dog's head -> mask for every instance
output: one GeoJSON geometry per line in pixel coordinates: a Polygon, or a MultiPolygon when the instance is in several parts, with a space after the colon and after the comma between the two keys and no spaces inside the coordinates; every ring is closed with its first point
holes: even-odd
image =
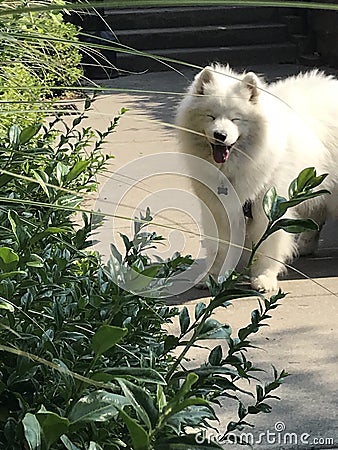
{"type": "Polygon", "coordinates": [[[221,164],[227,162],[232,150],[236,145],[240,150],[240,143],[246,139],[250,133],[251,122],[255,116],[255,111],[258,107],[260,90],[259,88],[260,80],[254,73],[250,72],[243,75],[236,74],[228,67],[224,67],[216,65],[206,67],[196,76],[191,88],[191,93],[194,95],[196,104],[195,112],[198,112],[201,131],[205,136],[209,144],[215,162],[221,164]]]}

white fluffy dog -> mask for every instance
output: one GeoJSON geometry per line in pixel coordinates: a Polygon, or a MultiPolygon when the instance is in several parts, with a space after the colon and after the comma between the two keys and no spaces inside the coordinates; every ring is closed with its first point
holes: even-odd
{"type": "MultiPolygon", "coordinates": [[[[242,204],[250,200],[252,204],[252,219],[247,220],[247,237],[246,246],[250,248],[259,240],[268,225],[261,201],[269,188],[275,186],[279,195],[287,196],[289,183],[306,167],[315,167],[318,174],[330,173],[321,187],[328,189],[331,193],[306,202],[288,211],[288,217],[312,218],[321,226],[328,216],[337,214],[338,168],[338,81],[318,71],[314,71],[267,85],[253,72],[237,74],[228,67],[215,65],[205,68],[196,76],[178,110],[176,123],[181,128],[179,135],[182,152],[195,155],[210,162],[225,174],[235,189],[242,204]]],[[[295,236],[280,230],[268,238],[261,246],[260,252],[251,269],[251,282],[253,287],[259,290],[273,290],[277,288],[277,277],[284,269],[283,263],[292,258],[296,251],[295,236]]],[[[229,240],[228,227],[212,194],[197,182],[193,182],[194,191],[210,209],[215,219],[221,239],[229,240]]],[[[210,243],[206,245],[208,258],[211,262],[210,275],[218,276],[225,255],[219,247],[217,251],[210,243]]],[[[316,237],[305,232],[298,242],[302,254],[314,251],[316,237]]],[[[208,225],[204,219],[203,227],[207,231],[208,225]]]]}

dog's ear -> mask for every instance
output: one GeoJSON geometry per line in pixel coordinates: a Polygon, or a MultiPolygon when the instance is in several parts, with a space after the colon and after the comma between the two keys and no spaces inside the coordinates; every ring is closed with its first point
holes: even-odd
{"type": "Polygon", "coordinates": [[[252,72],[248,72],[244,77],[241,83],[242,83],[242,89],[244,88],[246,92],[247,95],[249,95],[249,101],[252,103],[257,103],[259,95],[259,80],[256,74],[252,72]]]}
{"type": "Polygon", "coordinates": [[[206,66],[201,72],[196,75],[194,83],[194,91],[196,94],[203,95],[205,89],[205,85],[212,82],[214,69],[210,66],[206,66]]]}

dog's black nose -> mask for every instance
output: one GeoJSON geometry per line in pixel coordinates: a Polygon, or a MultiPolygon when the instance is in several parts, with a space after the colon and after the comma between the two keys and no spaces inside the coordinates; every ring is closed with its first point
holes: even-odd
{"type": "Polygon", "coordinates": [[[227,134],[221,133],[216,131],[215,133],[214,131],[214,136],[215,140],[223,142],[226,140],[227,136],[227,134]]]}

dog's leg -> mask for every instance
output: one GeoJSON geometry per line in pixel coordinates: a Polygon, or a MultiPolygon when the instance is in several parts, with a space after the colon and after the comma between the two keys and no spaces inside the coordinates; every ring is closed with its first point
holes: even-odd
{"type": "Polygon", "coordinates": [[[285,271],[285,266],[283,263],[290,260],[294,254],[296,247],[294,237],[290,234],[283,231],[278,231],[272,235],[260,246],[256,256],[257,256],[251,268],[251,283],[253,288],[262,291],[271,291],[277,289],[277,276],[281,273],[285,271]]]}
{"type": "Polygon", "coordinates": [[[317,223],[319,227],[319,231],[315,231],[303,232],[296,238],[299,255],[302,256],[310,255],[314,254],[318,247],[320,232],[325,223],[327,213],[325,205],[317,200],[317,206],[315,207],[309,208],[310,202],[306,202],[306,203],[298,207],[298,213],[300,217],[309,217],[317,223]]]}
{"type": "MultiPolygon", "coordinates": [[[[277,276],[281,273],[285,271],[285,267],[283,263],[291,259],[295,253],[296,247],[295,240],[293,235],[281,230],[271,235],[262,243],[257,252],[251,270],[251,283],[253,288],[262,291],[271,291],[277,289],[277,276]]],[[[258,242],[265,230],[268,222],[261,208],[254,207],[253,218],[248,227],[248,241],[254,244],[258,242]]]]}
{"type": "Polygon", "coordinates": [[[317,250],[319,241],[320,234],[319,230],[314,232],[305,232],[301,233],[297,239],[297,244],[299,252],[299,255],[302,256],[313,255],[316,251],[317,250]]]}
{"type": "Polygon", "coordinates": [[[202,228],[204,236],[204,244],[206,251],[206,260],[208,272],[216,281],[219,275],[224,275],[222,272],[222,268],[227,257],[229,249],[228,243],[230,238],[229,224],[228,219],[221,209],[217,204],[213,203],[209,204],[210,212],[204,214],[202,209],[202,228]]]}
{"type": "MultiPolygon", "coordinates": [[[[231,232],[229,217],[237,217],[238,212],[231,202],[225,207],[222,203],[219,197],[199,183],[195,182],[193,186],[195,193],[200,200],[201,208],[201,221],[204,245],[206,252],[207,273],[217,280],[219,275],[225,275],[225,272],[233,270],[236,266],[241,252],[241,242],[240,235],[244,237],[245,231],[243,226],[244,222],[242,217],[242,223],[238,218],[238,226],[232,226],[233,230],[231,232]],[[233,241],[233,246],[229,246],[229,241],[233,241]],[[236,232],[242,228],[242,233],[236,232]]],[[[199,283],[198,288],[205,287],[205,283],[199,283]]]]}

